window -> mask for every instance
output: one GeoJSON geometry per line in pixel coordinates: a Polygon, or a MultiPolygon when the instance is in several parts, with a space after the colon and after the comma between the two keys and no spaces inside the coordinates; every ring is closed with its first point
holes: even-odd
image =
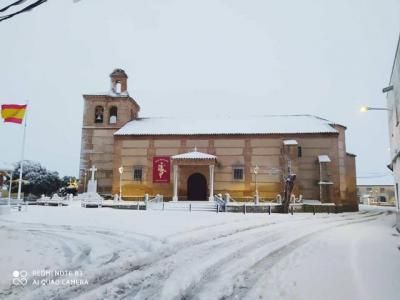
{"type": "Polygon", "coordinates": [[[138,167],[134,167],[133,174],[133,180],[136,181],[142,181],[143,175],[143,168],[140,166],[136,166],[138,167]]]}
{"type": "Polygon", "coordinates": [[[95,111],[95,123],[103,123],[104,108],[101,106],[96,106],[95,111]]]}
{"type": "Polygon", "coordinates": [[[385,193],[385,188],[380,188],[380,193],[385,193]]]}
{"type": "Polygon", "coordinates": [[[234,180],[243,180],[244,176],[243,177],[244,173],[243,167],[234,167],[233,172],[233,176],[234,180]]]}
{"type": "Polygon", "coordinates": [[[298,146],[297,151],[299,159],[301,156],[302,158],[302,147],[300,146],[298,146]]]}
{"type": "Polygon", "coordinates": [[[118,80],[117,79],[115,86],[115,93],[120,94],[121,92],[121,82],[118,80]]]}
{"type": "Polygon", "coordinates": [[[117,107],[113,106],[110,108],[109,115],[109,124],[113,124],[117,123],[117,114],[118,110],[117,107]]]}

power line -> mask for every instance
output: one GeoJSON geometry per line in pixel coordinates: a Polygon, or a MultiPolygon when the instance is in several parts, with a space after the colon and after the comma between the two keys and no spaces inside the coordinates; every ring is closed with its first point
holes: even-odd
{"type": "MultiPolygon", "coordinates": [[[[13,13],[2,16],[0,16],[0,22],[4,21],[22,13],[30,11],[35,8],[43,4],[49,0],[37,0],[29,5],[13,13]]],[[[20,5],[26,2],[28,0],[20,0],[15,2],[14,2],[0,9],[0,12],[3,12],[14,6],[20,5]]]]}
{"type": "Polygon", "coordinates": [[[24,3],[22,2],[26,2],[26,0],[20,0],[18,1],[17,1],[1,9],[0,8],[0,12],[4,12],[5,11],[13,6],[14,6],[24,3]]]}

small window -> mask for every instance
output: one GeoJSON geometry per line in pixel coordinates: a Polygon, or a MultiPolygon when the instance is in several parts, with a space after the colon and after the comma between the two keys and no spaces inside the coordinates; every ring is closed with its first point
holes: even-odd
{"type": "Polygon", "coordinates": [[[114,124],[117,123],[117,115],[118,111],[117,107],[113,106],[110,108],[109,117],[109,122],[110,124],[114,124]]]}
{"type": "Polygon", "coordinates": [[[380,188],[380,193],[385,193],[385,188],[380,188]]]}
{"type": "Polygon", "coordinates": [[[244,172],[243,167],[235,167],[233,170],[233,176],[234,180],[243,180],[244,175],[243,177],[244,172]]]}
{"type": "Polygon", "coordinates": [[[133,173],[133,177],[134,181],[142,181],[143,173],[143,168],[141,167],[134,167],[133,173]]]}
{"type": "Polygon", "coordinates": [[[121,83],[118,79],[118,81],[116,81],[115,89],[115,93],[120,94],[121,92],[121,83]]]}
{"type": "Polygon", "coordinates": [[[297,152],[299,158],[302,157],[302,148],[303,147],[299,146],[298,145],[297,152]]]}
{"type": "Polygon", "coordinates": [[[95,123],[103,123],[104,109],[102,106],[96,106],[95,111],[95,123]]]}

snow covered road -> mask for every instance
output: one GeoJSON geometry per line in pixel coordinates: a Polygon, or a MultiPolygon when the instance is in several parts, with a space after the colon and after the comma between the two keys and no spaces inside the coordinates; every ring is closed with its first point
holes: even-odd
{"type": "Polygon", "coordinates": [[[107,209],[84,209],[77,206],[67,207],[30,207],[27,212],[17,212],[0,216],[0,298],[11,299],[319,299],[397,299],[400,294],[400,264],[399,237],[393,229],[394,214],[381,210],[362,211],[358,213],[312,215],[308,214],[287,215],[247,214],[220,214],[205,212],[130,211],[107,209]],[[62,281],[67,275],[53,273],[42,276],[38,270],[67,270],[69,280],[82,279],[87,284],[78,284],[62,281]],[[15,270],[27,272],[27,284],[13,284],[13,274],[15,270]]]}

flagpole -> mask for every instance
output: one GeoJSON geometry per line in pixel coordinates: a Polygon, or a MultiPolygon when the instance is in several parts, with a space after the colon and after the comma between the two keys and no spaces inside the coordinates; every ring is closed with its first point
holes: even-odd
{"type": "Polygon", "coordinates": [[[24,121],[23,139],[22,146],[21,154],[20,171],[19,178],[18,193],[17,198],[19,202],[21,199],[22,180],[23,168],[24,161],[25,143],[26,135],[27,117],[28,112],[26,106],[26,111],[24,121]]]}
{"type": "Polygon", "coordinates": [[[11,192],[13,177],[13,170],[11,170],[10,175],[9,189],[8,202],[8,206],[12,205],[11,204],[11,192]]]}

